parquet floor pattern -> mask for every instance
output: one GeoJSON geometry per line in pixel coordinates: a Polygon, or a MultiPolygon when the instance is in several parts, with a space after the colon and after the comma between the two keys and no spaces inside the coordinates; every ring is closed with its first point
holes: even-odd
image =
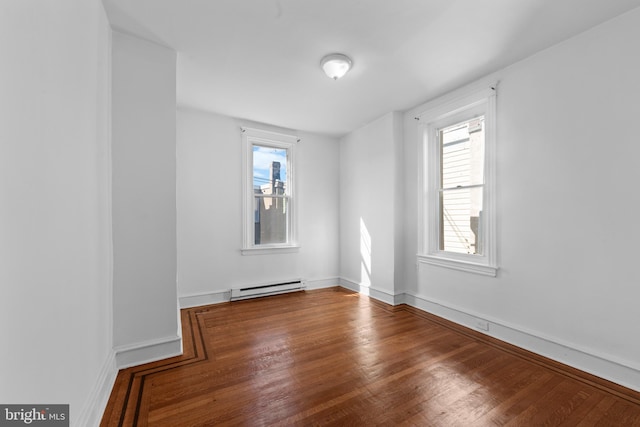
{"type": "Polygon", "coordinates": [[[182,356],[122,370],[118,376],[100,426],[276,426],[280,425],[395,426],[640,426],[640,394],[493,339],[405,305],[393,307],[340,288],[303,292],[181,310],[185,351],[182,356]]]}

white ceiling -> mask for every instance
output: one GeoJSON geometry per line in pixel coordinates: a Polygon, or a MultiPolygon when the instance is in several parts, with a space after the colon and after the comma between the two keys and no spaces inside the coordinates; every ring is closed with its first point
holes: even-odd
{"type": "Polygon", "coordinates": [[[179,105],[293,129],[335,135],[347,133],[391,111],[405,110],[504,67],[640,5],[640,0],[229,0],[103,0],[113,27],[171,47],[178,52],[177,77],[177,97],[179,105]],[[322,56],[335,52],[348,54],[355,63],[351,72],[338,81],[329,80],[318,67],[322,56]]]}

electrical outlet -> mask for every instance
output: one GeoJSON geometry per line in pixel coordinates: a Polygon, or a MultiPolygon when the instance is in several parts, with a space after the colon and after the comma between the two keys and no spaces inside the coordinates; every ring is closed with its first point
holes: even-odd
{"type": "Polygon", "coordinates": [[[476,328],[480,330],[487,331],[489,330],[489,322],[481,319],[476,319],[475,324],[476,328]]]}

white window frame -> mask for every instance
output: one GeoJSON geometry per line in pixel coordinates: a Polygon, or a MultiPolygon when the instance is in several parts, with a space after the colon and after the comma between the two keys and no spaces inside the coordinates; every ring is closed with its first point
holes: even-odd
{"type": "Polygon", "coordinates": [[[297,204],[295,171],[296,165],[296,145],[300,140],[295,136],[246,127],[242,127],[242,166],[243,176],[242,180],[243,190],[243,242],[241,251],[242,255],[254,255],[276,253],[286,253],[297,252],[299,248],[297,237],[297,226],[298,222],[297,213],[297,204]],[[278,244],[255,244],[254,209],[253,166],[253,145],[265,146],[287,150],[287,187],[289,220],[287,226],[287,242],[278,244]]]}
{"type": "Polygon", "coordinates": [[[419,213],[419,240],[417,257],[418,262],[478,274],[495,277],[498,270],[496,240],[496,212],[495,205],[496,193],[495,170],[496,118],[496,83],[481,88],[471,89],[453,96],[438,99],[428,104],[426,110],[415,118],[420,122],[422,140],[419,167],[420,180],[419,213]],[[440,139],[438,135],[439,130],[451,125],[469,120],[484,114],[485,127],[484,183],[483,188],[483,213],[480,224],[483,234],[480,254],[465,254],[440,250],[440,166],[440,139]]]}

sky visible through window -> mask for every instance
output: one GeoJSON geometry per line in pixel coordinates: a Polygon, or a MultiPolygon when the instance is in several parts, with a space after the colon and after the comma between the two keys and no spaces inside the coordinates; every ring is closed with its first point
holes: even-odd
{"type": "Polygon", "coordinates": [[[285,182],[287,181],[287,150],[285,149],[256,145],[255,145],[253,147],[253,182],[254,188],[266,184],[270,183],[270,172],[271,166],[274,161],[280,162],[280,181],[285,182]]]}

